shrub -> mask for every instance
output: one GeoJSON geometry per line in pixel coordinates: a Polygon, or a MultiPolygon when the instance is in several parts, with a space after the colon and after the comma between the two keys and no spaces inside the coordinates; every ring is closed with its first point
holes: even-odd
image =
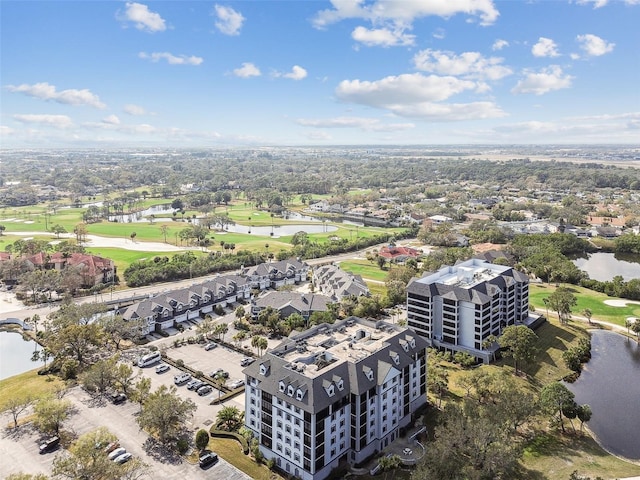
{"type": "Polygon", "coordinates": [[[196,447],[200,450],[202,450],[206,448],[209,442],[209,434],[206,430],[202,429],[201,429],[197,431],[195,438],[195,443],[196,447]]]}
{"type": "Polygon", "coordinates": [[[187,440],[183,438],[180,438],[176,443],[176,447],[177,451],[181,454],[185,454],[188,450],[189,448],[189,444],[187,440]]]}
{"type": "Polygon", "coordinates": [[[179,360],[175,360],[177,361],[175,362],[178,367],[183,367],[184,365],[184,360],[182,359],[177,359],[179,360]]]}

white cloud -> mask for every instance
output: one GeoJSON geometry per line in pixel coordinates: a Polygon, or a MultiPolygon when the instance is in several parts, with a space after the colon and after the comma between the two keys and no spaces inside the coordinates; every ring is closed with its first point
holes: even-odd
{"type": "Polygon", "coordinates": [[[352,33],[352,38],[356,41],[368,46],[381,46],[385,47],[396,46],[412,46],[415,42],[415,35],[405,34],[402,29],[391,30],[387,28],[372,29],[368,29],[362,26],[357,26],[352,33]]]}
{"type": "Polygon", "coordinates": [[[576,3],[580,5],[590,5],[592,4],[594,9],[597,9],[605,6],[608,2],[608,0],[577,0],[576,3]]]}
{"type": "Polygon", "coordinates": [[[493,44],[492,46],[492,50],[497,51],[501,50],[504,48],[509,46],[509,42],[503,39],[497,39],[493,44]]]}
{"type": "Polygon", "coordinates": [[[245,19],[241,13],[237,12],[232,8],[219,5],[215,5],[214,8],[217,19],[215,23],[216,28],[222,33],[228,35],[238,35],[245,19]]]}
{"type": "Polygon", "coordinates": [[[492,0],[406,0],[401,2],[382,0],[375,0],[367,4],[362,0],[331,0],[333,8],[319,11],[313,19],[313,23],[316,28],[324,28],[331,24],[336,23],[342,20],[359,18],[370,21],[374,25],[380,25],[389,22],[398,26],[402,25],[409,26],[415,19],[427,16],[437,16],[448,18],[460,13],[478,17],[482,25],[494,24],[500,14],[496,9],[492,0]]]}
{"type": "Polygon", "coordinates": [[[279,77],[286,78],[294,80],[301,80],[307,77],[307,72],[304,68],[297,65],[293,65],[291,72],[285,73],[275,71],[272,74],[273,77],[279,77]]]}
{"type": "Polygon", "coordinates": [[[152,33],[166,30],[165,20],[157,13],[150,11],[146,5],[133,2],[127,2],[125,12],[119,16],[119,20],[126,22],[132,22],[138,30],[146,31],[152,33]]]}
{"type": "Polygon", "coordinates": [[[15,130],[7,126],[1,125],[0,126],[0,136],[7,136],[12,135],[15,131],[15,130]]]}
{"type": "Polygon", "coordinates": [[[142,107],[134,104],[128,104],[123,107],[124,112],[130,115],[138,116],[146,114],[146,110],[142,107]]]}
{"type": "Polygon", "coordinates": [[[103,123],[111,125],[119,125],[120,123],[120,119],[114,114],[113,114],[106,117],[102,120],[103,123]]]}
{"type": "Polygon", "coordinates": [[[327,132],[319,131],[312,131],[304,134],[304,137],[308,138],[309,140],[318,141],[325,141],[330,140],[333,138],[327,132]]]}
{"type": "Polygon", "coordinates": [[[241,67],[233,70],[233,74],[238,77],[247,78],[257,76],[261,76],[261,70],[252,63],[248,62],[244,62],[241,67]]]}
{"type": "Polygon", "coordinates": [[[527,71],[524,72],[525,76],[524,79],[520,80],[517,84],[510,92],[518,94],[525,93],[532,93],[536,95],[541,95],[552,91],[571,87],[573,77],[564,73],[560,66],[552,65],[537,72],[527,71]]]}
{"type": "Polygon", "coordinates": [[[19,93],[24,93],[25,95],[41,99],[54,101],[58,103],[72,105],[85,105],[100,109],[106,108],[105,104],[101,102],[98,96],[92,93],[87,89],[77,90],[79,89],[69,89],[58,92],[55,86],[51,85],[46,82],[42,82],[33,85],[23,84],[17,86],[9,85],[6,87],[8,91],[19,93]]]}
{"type": "Polygon", "coordinates": [[[536,57],[556,57],[560,55],[557,49],[556,43],[551,39],[543,37],[540,37],[538,41],[532,48],[531,53],[536,57]]]}
{"type": "Polygon", "coordinates": [[[155,52],[148,54],[145,52],[140,52],[138,56],[142,59],[147,59],[155,63],[159,62],[161,60],[165,60],[171,65],[191,65],[195,66],[199,65],[203,63],[203,58],[195,56],[191,56],[181,55],[177,56],[172,54],[168,52],[155,52]]]}
{"type": "Polygon", "coordinates": [[[299,119],[295,122],[303,126],[319,128],[356,128],[368,131],[387,131],[385,132],[404,130],[415,128],[415,124],[411,123],[382,123],[379,119],[360,117],[338,117],[327,119],[299,119]]]}
{"type": "Polygon", "coordinates": [[[445,30],[441,28],[437,28],[433,33],[432,36],[437,39],[443,39],[446,37],[445,30]]]}
{"type": "Polygon", "coordinates": [[[33,114],[16,114],[12,117],[21,123],[30,124],[40,124],[62,129],[71,127],[73,123],[69,116],[63,115],[33,114]]]}
{"type": "Polygon", "coordinates": [[[584,35],[578,35],[576,39],[580,45],[580,48],[589,56],[601,56],[614,50],[615,44],[606,42],[604,39],[592,34],[586,34],[584,35]]]}
{"type": "Polygon", "coordinates": [[[431,72],[443,75],[452,75],[483,79],[498,80],[512,74],[513,73],[511,69],[502,65],[503,59],[498,57],[493,57],[485,58],[480,52],[465,52],[457,56],[452,52],[427,49],[417,53],[413,59],[416,69],[423,71],[431,72]]]}
{"type": "Polygon", "coordinates": [[[417,73],[397,76],[390,76],[374,82],[355,80],[346,80],[341,82],[336,89],[336,97],[345,102],[360,104],[372,107],[385,109],[399,116],[415,117],[430,120],[440,120],[444,121],[480,118],[491,118],[505,115],[501,109],[491,102],[480,102],[464,104],[445,104],[433,103],[446,100],[452,96],[461,92],[478,88],[478,83],[449,76],[424,75],[417,73]]]}

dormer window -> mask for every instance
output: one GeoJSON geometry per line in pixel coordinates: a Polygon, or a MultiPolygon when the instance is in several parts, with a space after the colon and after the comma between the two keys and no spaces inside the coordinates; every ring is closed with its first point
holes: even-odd
{"type": "Polygon", "coordinates": [[[415,342],[415,338],[411,337],[409,341],[409,343],[411,347],[411,348],[415,348],[416,344],[415,342]]]}
{"type": "Polygon", "coordinates": [[[408,352],[409,346],[408,342],[406,340],[400,339],[399,342],[401,346],[405,352],[408,352]]]}
{"type": "Polygon", "coordinates": [[[372,369],[368,367],[365,367],[363,370],[368,380],[373,381],[374,379],[374,373],[372,369]]]}
{"type": "Polygon", "coordinates": [[[282,381],[280,381],[279,384],[279,391],[283,393],[285,392],[286,386],[284,382],[282,381]]]}
{"type": "Polygon", "coordinates": [[[337,383],[336,385],[339,391],[342,391],[344,388],[344,382],[341,378],[337,383]]]}
{"type": "Polygon", "coordinates": [[[332,383],[326,390],[328,395],[330,396],[334,396],[335,394],[335,387],[332,383]]]}
{"type": "Polygon", "coordinates": [[[260,364],[260,368],[259,370],[261,375],[266,376],[269,370],[269,365],[265,363],[261,363],[263,364],[260,364]]]}
{"type": "Polygon", "coordinates": [[[296,398],[298,401],[302,401],[304,397],[306,392],[299,388],[298,388],[296,392],[296,398]]]}
{"type": "Polygon", "coordinates": [[[397,365],[399,364],[399,360],[400,360],[398,353],[394,352],[390,352],[390,355],[394,363],[397,365]]]}
{"type": "Polygon", "coordinates": [[[291,385],[289,385],[287,389],[287,395],[289,396],[293,396],[294,392],[294,387],[291,385]]]}

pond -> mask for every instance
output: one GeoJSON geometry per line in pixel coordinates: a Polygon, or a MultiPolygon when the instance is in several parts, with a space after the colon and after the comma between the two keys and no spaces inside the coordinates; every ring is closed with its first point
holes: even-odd
{"type": "Polygon", "coordinates": [[[149,216],[154,215],[158,221],[162,217],[168,219],[173,219],[173,212],[175,211],[170,204],[153,205],[146,209],[132,214],[114,215],[110,215],[108,219],[112,222],[127,223],[136,223],[149,222],[149,216]]]}
{"type": "Polygon", "coordinates": [[[632,255],[623,255],[611,253],[598,252],[589,255],[588,258],[581,257],[572,261],[581,270],[585,271],[591,279],[602,281],[611,281],[615,275],[621,275],[626,282],[635,278],[640,278],[640,257],[632,255]]]}
{"type": "Polygon", "coordinates": [[[600,444],[611,453],[631,460],[640,460],[640,443],[637,436],[640,431],[640,416],[637,409],[640,404],[640,344],[622,335],[607,331],[592,331],[592,359],[587,363],[576,383],[566,385],[575,395],[576,403],[590,405],[593,415],[588,425],[600,444]]]}
{"type": "Polygon", "coordinates": [[[42,367],[44,363],[39,361],[34,363],[31,359],[32,355],[35,350],[40,350],[41,348],[34,340],[25,340],[20,333],[4,331],[0,331],[0,380],[34,369],[42,367]]]}

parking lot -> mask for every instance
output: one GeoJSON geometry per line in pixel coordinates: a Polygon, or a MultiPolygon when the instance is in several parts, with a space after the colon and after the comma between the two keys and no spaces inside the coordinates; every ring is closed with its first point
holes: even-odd
{"type": "MultiPolygon", "coordinates": [[[[79,436],[103,425],[117,435],[122,446],[135,456],[140,458],[150,466],[146,479],[186,479],[223,478],[231,480],[247,480],[251,478],[222,459],[219,463],[204,471],[199,466],[190,464],[176,454],[168,452],[150,440],[148,435],[137,426],[134,414],[141,408],[136,404],[128,401],[118,405],[107,402],[98,403],[78,386],[69,391],[65,398],[71,400],[75,407],[74,414],[64,423],[64,430],[79,436]]],[[[23,425],[16,435],[11,435],[8,430],[3,429],[0,438],[0,475],[3,478],[12,473],[22,472],[50,474],[54,458],[64,450],[61,448],[54,452],[40,455],[38,446],[42,436],[29,425],[23,425]]],[[[5,426],[10,420],[7,415],[2,415],[2,421],[5,426]]]]}

